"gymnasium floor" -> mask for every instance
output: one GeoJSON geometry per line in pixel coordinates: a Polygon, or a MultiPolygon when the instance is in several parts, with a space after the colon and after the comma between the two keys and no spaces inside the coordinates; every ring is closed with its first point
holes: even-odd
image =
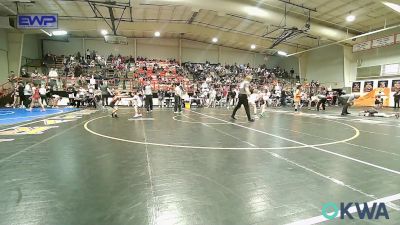
{"type": "Polygon", "coordinates": [[[319,222],[327,224],[400,224],[400,121],[393,118],[365,118],[357,116],[355,108],[352,115],[345,118],[337,116],[340,109],[330,109],[326,112],[305,111],[297,114],[281,109],[271,109],[264,118],[248,123],[241,108],[238,122],[233,122],[229,119],[230,109],[199,109],[185,110],[182,115],[173,114],[171,109],[157,109],[150,115],[138,120],[128,120],[132,115],[132,109],[121,109],[119,119],[114,119],[104,112],[83,110],[37,120],[26,125],[20,124],[0,129],[0,224],[102,225],[151,224],[200,224],[204,225],[233,224],[284,224],[296,222],[300,224],[313,224],[319,222]],[[322,205],[329,202],[370,202],[375,200],[386,203],[390,219],[364,220],[335,219],[330,221],[321,216],[322,205]]]}

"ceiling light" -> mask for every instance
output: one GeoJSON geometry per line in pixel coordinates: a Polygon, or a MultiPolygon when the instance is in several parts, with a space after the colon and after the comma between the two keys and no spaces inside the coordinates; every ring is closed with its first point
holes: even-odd
{"type": "Polygon", "coordinates": [[[104,29],[102,29],[101,32],[102,35],[104,36],[108,34],[108,31],[104,29]]]}
{"type": "Polygon", "coordinates": [[[356,18],[356,16],[351,14],[347,16],[346,19],[347,22],[353,22],[356,18]]]}
{"type": "Polygon", "coordinates": [[[157,30],[154,34],[155,37],[160,37],[160,32],[158,31],[157,30]]]}
{"type": "Polygon", "coordinates": [[[213,39],[212,37],[212,42],[214,43],[218,42],[218,38],[214,37],[213,39]]]}
{"type": "Polygon", "coordinates": [[[254,45],[253,43],[250,47],[252,48],[250,49],[255,49],[256,47],[255,43],[254,45]]]}
{"type": "Polygon", "coordinates": [[[63,30],[55,30],[57,31],[53,31],[52,34],[55,36],[60,36],[68,34],[67,33],[67,31],[63,30]]]}
{"type": "Polygon", "coordinates": [[[252,16],[265,17],[267,13],[266,10],[256,7],[251,6],[247,6],[243,9],[248,15],[252,16]]]}
{"type": "Polygon", "coordinates": [[[287,56],[288,54],[286,52],[282,51],[278,51],[277,53],[282,56],[287,56]]]}
{"type": "Polygon", "coordinates": [[[389,7],[394,10],[400,13],[400,5],[394,3],[388,2],[381,2],[388,7],[389,7]]]}
{"type": "Polygon", "coordinates": [[[52,35],[53,37],[53,34],[42,29],[40,29],[42,32],[51,37],[52,35]]]}

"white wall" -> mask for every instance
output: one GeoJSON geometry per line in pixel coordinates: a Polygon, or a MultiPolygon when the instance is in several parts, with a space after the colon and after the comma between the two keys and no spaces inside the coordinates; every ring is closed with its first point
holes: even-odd
{"type": "Polygon", "coordinates": [[[254,65],[255,63],[255,54],[251,52],[233,49],[223,47],[221,48],[220,63],[223,65],[227,64],[231,65],[235,63],[240,64],[245,64],[250,63],[250,65],[254,65]]]}
{"type": "Polygon", "coordinates": [[[44,54],[51,53],[51,54],[60,55],[70,55],[75,54],[79,51],[82,55],[86,54],[84,52],[83,39],[79,38],[70,38],[68,42],[58,41],[44,40],[43,43],[43,48],[44,54]]]}
{"type": "Polygon", "coordinates": [[[200,63],[208,61],[214,64],[218,63],[218,46],[216,45],[209,44],[203,43],[187,40],[182,40],[182,62],[187,62],[200,63]]]}
{"type": "Polygon", "coordinates": [[[300,60],[304,63],[301,65],[303,74],[302,73],[302,78],[305,78],[309,81],[313,80],[317,80],[324,84],[333,88],[341,88],[345,86],[344,77],[344,56],[343,47],[338,45],[334,45],[308,52],[300,57],[306,57],[306,60],[300,60]]]}
{"type": "Polygon", "coordinates": [[[296,75],[297,74],[299,73],[299,61],[298,57],[293,56],[289,57],[275,56],[267,56],[266,59],[267,59],[265,62],[265,56],[257,54],[256,59],[256,65],[266,64],[269,68],[275,67],[279,66],[279,67],[284,69],[289,72],[293,67],[294,70],[296,75]],[[259,62],[259,58],[260,58],[263,60],[259,62]]]}
{"type": "Polygon", "coordinates": [[[0,29],[0,84],[2,84],[6,82],[8,77],[8,53],[8,45],[7,30],[4,29],[0,29]]]}
{"type": "Polygon", "coordinates": [[[23,45],[23,49],[22,56],[26,58],[33,59],[41,59],[42,57],[41,39],[39,35],[31,34],[25,34],[24,37],[23,45]]]}
{"type": "Polygon", "coordinates": [[[369,50],[353,53],[358,63],[358,67],[362,67],[380,65],[396,63],[400,63],[400,44],[396,44],[398,45],[395,45],[369,50]]]}
{"type": "Polygon", "coordinates": [[[137,39],[137,56],[139,56],[154,59],[177,59],[178,61],[179,55],[179,47],[178,49],[179,44],[178,39],[162,39],[154,38],[152,39],[137,39]]]}
{"type": "Polygon", "coordinates": [[[344,77],[345,87],[350,87],[352,86],[352,82],[356,80],[357,70],[357,62],[355,56],[352,52],[352,47],[343,47],[344,53],[344,77]]]}
{"type": "MultiPolygon", "coordinates": [[[[264,55],[248,51],[240,50],[224,47],[220,47],[220,51],[218,50],[219,46],[215,45],[187,40],[182,40],[182,62],[188,62],[186,61],[201,63],[207,61],[214,63],[218,63],[218,59],[221,64],[242,64],[259,65],[267,63],[265,62],[264,55]]],[[[68,42],[58,41],[44,40],[43,45],[43,49],[44,53],[50,53],[58,55],[64,55],[75,54],[79,51],[83,55],[86,49],[95,50],[101,55],[118,54],[135,56],[135,39],[128,39],[128,45],[114,45],[104,43],[103,39],[99,38],[84,39],[82,38],[69,38],[68,42]]],[[[162,59],[169,59],[173,58],[179,60],[179,39],[139,38],[136,41],[136,55],[149,58],[162,59]]]]}

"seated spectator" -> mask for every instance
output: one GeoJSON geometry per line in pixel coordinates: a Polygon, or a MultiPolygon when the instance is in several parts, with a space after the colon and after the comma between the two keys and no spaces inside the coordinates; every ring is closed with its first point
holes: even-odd
{"type": "Polygon", "coordinates": [[[25,78],[29,78],[30,77],[28,73],[27,73],[25,68],[22,68],[21,71],[21,77],[25,78]]]}

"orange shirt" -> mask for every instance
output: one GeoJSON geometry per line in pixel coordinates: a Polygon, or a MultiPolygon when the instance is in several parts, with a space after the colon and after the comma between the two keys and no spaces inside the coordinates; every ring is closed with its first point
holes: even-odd
{"type": "Polygon", "coordinates": [[[295,102],[300,102],[301,100],[301,92],[298,88],[295,92],[294,99],[295,102]]]}

